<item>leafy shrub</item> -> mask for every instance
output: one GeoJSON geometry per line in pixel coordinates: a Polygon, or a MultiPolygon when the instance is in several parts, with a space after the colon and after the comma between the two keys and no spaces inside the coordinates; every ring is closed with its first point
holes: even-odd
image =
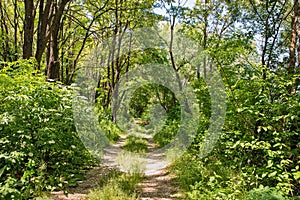
{"type": "Polygon", "coordinates": [[[284,200],[287,198],[284,198],[280,192],[275,188],[265,187],[262,186],[256,189],[252,189],[254,190],[249,191],[248,198],[250,200],[284,200]]]}
{"type": "Polygon", "coordinates": [[[115,141],[119,140],[121,134],[123,134],[123,133],[112,121],[104,119],[103,118],[100,122],[100,127],[101,125],[102,130],[106,136],[111,142],[115,142],[115,141]]]}
{"type": "MultiPolygon", "coordinates": [[[[246,198],[246,191],[253,191],[248,194],[258,198],[262,195],[267,198],[282,198],[279,194],[286,198],[299,195],[300,182],[299,167],[300,160],[299,153],[299,128],[300,94],[291,94],[290,89],[294,82],[293,78],[289,78],[284,71],[277,70],[276,73],[268,71],[265,79],[261,78],[260,70],[254,71],[248,70],[244,70],[243,79],[239,79],[230,90],[228,94],[227,114],[223,133],[213,151],[209,154],[207,158],[201,160],[196,156],[199,152],[209,120],[209,109],[201,108],[199,129],[198,134],[188,152],[190,157],[186,157],[179,160],[176,164],[175,171],[178,175],[188,197],[192,199],[241,199],[246,198]],[[273,189],[256,190],[259,185],[267,186],[273,189]]],[[[206,98],[205,91],[205,87],[200,84],[195,83],[197,96],[201,103],[200,107],[205,104],[209,106],[209,100],[201,97],[202,93],[206,98]]]]}
{"type": "MultiPolygon", "coordinates": [[[[283,71],[277,71],[276,73],[268,72],[265,81],[257,73],[250,73],[247,79],[241,80],[235,85],[234,98],[238,99],[239,108],[235,106],[236,102],[233,98],[228,107],[228,111],[227,120],[225,126],[225,133],[221,139],[218,151],[219,157],[224,161],[240,167],[249,176],[255,176],[259,185],[275,187],[285,195],[299,195],[299,177],[297,174],[299,167],[299,137],[300,130],[299,128],[300,94],[291,94],[289,89],[293,82],[287,77],[283,71]]],[[[252,183],[252,179],[248,183],[249,189],[253,189],[257,186],[252,183]]]]}
{"type": "Polygon", "coordinates": [[[87,165],[92,163],[93,160],[77,136],[72,116],[71,101],[71,91],[65,87],[45,82],[45,78],[34,71],[34,62],[21,60],[13,63],[7,63],[7,66],[0,70],[0,99],[1,103],[0,110],[0,142],[1,146],[0,153],[0,199],[27,199],[33,196],[38,195],[45,190],[52,190],[73,182],[74,174],[78,174],[80,169],[87,165]]]}
{"type": "Polygon", "coordinates": [[[156,143],[160,146],[164,146],[170,143],[174,138],[179,128],[180,122],[181,121],[173,120],[167,120],[166,124],[163,127],[161,131],[155,134],[153,138],[156,143]]]}
{"type": "Polygon", "coordinates": [[[178,160],[173,164],[171,169],[177,175],[181,188],[185,190],[186,192],[187,199],[192,199],[196,200],[201,199],[245,199],[245,194],[246,194],[244,185],[245,183],[242,176],[229,167],[223,166],[223,163],[219,162],[218,160],[208,159],[206,161],[201,161],[197,156],[198,155],[185,154],[182,158],[178,160]]]}

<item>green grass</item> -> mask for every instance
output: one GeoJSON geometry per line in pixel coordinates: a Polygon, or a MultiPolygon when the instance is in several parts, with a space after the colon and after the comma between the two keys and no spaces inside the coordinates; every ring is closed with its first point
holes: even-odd
{"type": "Polygon", "coordinates": [[[137,174],[142,175],[145,169],[145,162],[144,155],[131,152],[127,152],[125,151],[120,154],[119,155],[117,159],[118,164],[122,170],[127,172],[128,174],[132,175],[137,174]]]}
{"type": "Polygon", "coordinates": [[[131,135],[127,137],[125,141],[124,150],[136,153],[146,153],[148,147],[147,146],[147,140],[143,138],[132,136],[131,135]]]}
{"type": "Polygon", "coordinates": [[[93,190],[87,195],[87,199],[90,200],[135,200],[139,199],[139,197],[135,190],[136,185],[140,182],[141,182],[143,178],[140,174],[137,173],[129,175],[119,172],[114,172],[110,173],[105,179],[101,180],[100,187],[93,190]]]}

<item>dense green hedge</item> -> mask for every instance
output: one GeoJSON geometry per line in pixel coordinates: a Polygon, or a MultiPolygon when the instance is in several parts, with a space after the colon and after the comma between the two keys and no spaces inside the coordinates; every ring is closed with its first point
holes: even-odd
{"type": "Polygon", "coordinates": [[[14,63],[2,63],[0,70],[0,147],[0,199],[27,199],[40,194],[44,191],[57,189],[67,184],[75,184],[77,180],[82,176],[79,173],[82,168],[91,163],[93,159],[86,150],[77,135],[73,121],[71,99],[71,91],[65,87],[46,82],[44,77],[35,72],[34,67],[34,61],[26,61],[22,60],[14,63]]]}
{"type": "MultiPolygon", "coordinates": [[[[237,81],[231,88],[227,87],[228,93],[227,114],[222,136],[212,152],[204,159],[199,158],[199,150],[209,122],[209,110],[201,109],[202,115],[197,137],[187,154],[173,165],[173,169],[177,174],[181,184],[190,199],[286,199],[300,195],[300,174],[299,170],[300,164],[300,93],[291,93],[290,89],[293,85],[295,77],[291,77],[286,74],[284,70],[278,71],[276,73],[268,71],[265,79],[263,79],[259,71],[249,71],[242,77],[247,77],[237,81]]],[[[195,91],[200,95],[205,93],[205,87],[199,85],[195,91]]],[[[209,104],[208,99],[202,98],[203,104],[209,104]]]]}

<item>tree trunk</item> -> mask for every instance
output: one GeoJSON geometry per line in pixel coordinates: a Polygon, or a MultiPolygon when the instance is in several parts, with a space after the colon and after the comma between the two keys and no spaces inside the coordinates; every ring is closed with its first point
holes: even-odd
{"type": "Polygon", "coordinates": [[[17,0],[14,0],[14,57],[13,55],[14,61],[18,60],[18,20],[17,5],[17,0]]]}
{"type": "MultiPolygon", "coordinates": [[[[207,47],[208,33],[207,34],[208,22],[208,15],[207,6],[208,2],[209,1],[205,0],[205,5],[204,3],[205,8],[204,19],[203,36],[203,50],[205,51],[207,47]]],[[[206,57],[204,57],[203,60],[203,78],[206,79],[207,75],[207,64],[206,57]]]]}
{"type": "MultiPolygon", "coordinates": [[[[292,18],[291,25],[291,29],[292,29],[290,45],[289,50],[289,61],[288,72],[291,76],[292,75],[295,73],[296,63],[296,59],[297,59],[296,55],[297,43],[298,33],[299,24],[298,26],[299,20],[299,5],[298,0],[294,0],[294,14],[292,18]]],[[[296,92],[297,84],[298,86],[298,81],[296,80],[295,86],[292,87],[290,92],[293,94],[296,92]]]]}
{"type": "Polygon", "coordinates": [[[58,3],[56,1],[52,1],[52,6],[54,10],[54,15],[49,27],[50,34],[49,53],[49,59],[47,63],[47,79],[61,80],[60,79],[60,70],[59,49],[59,33],[62,16],[66,5],[70,0],[63,0],[58,3]]]}
{"type": "Polygon", "coordinates": [[[34,26],[34,5],[33,0],[25,0],[25,12],[24,31],[24,35],[23,54],[23,58],[25,59],[29,59],[33,55],[32,51],[33,51],[32,47],[33,47],[34,26]]]}
{"type": "Polygon", "coordinates": [[[1,25],[2,41],[5,41],[2,44],[2,51],[3,49],[2,56],[4,61],[12,61],[11,58],[10,54],[9,37],[9,30],[7,22],[5,20],[6,17],[5,16],[4,10],[7,8],[3,6],[1,2],[0,3],[0,11],[2,20],[1,21],[1,25]]]}
{"type": "Polygon", "coordinates": [[[52,0],[47,0],[46,5],[44,5],[44,0],[40,0],[39,9],[39,17],[37,35],[37,40],[35,57],[37,61],[39,70],[42,57],[46,47],[47,41],[48,43],[47,28],[47,24],[49,28],[49,24],[48,24],[50,20],[49,18],[52,14],[53,10],[52,8],[51,10],[52,0]]]}
{"type": "Polygon", "coordinates": [[[58,37],[58,30],[53,30],[55,31],[52,31],[49,44],[49,57],[47,65],[47,79],[60,80],[60,65],[59,56],[58,37]]]}

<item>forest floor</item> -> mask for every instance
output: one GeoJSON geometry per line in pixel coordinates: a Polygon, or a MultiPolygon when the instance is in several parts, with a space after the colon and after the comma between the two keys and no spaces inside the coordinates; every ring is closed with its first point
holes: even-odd
{"type": "MultiPolygon", "coordinates": [[[[136,188],[136,192],[141,200],[168,200],[179,199],[183,196],[179,192],[178,183],[177,185],[174,178],[169,172],[167,168],[167,163],[161,159],[164,155],[156,154],[158,153],[152,154],[150,153],[157,150],[154,144],[153,140],[151,136],[147,137],[148,145],[147,156],[144,160],[144,166],[143,170],[144,178],[142,182],[138,184],[136,188]]],[[[112,145],[105,149],[105,154],[99,166],[94,167],[87,172],[85,176],[87,180],[79,181],[77,187],[67,188],[68,193],[67,197],[62,191],[58,192],[51,192],[51,199],[56,200],[85,200],[87,195],[90,190],[97,188],[98,184],[100,183],[102,178],[106,176],[119,165],[120,170],[123,171],[130,170],[130,165],[125,163],[128,163],[128,159],[125,155],[124,160],[118,158],[123,146],[125,145],[126,136],[121,136],[120,140],[116,143],[112,145]]]]}

